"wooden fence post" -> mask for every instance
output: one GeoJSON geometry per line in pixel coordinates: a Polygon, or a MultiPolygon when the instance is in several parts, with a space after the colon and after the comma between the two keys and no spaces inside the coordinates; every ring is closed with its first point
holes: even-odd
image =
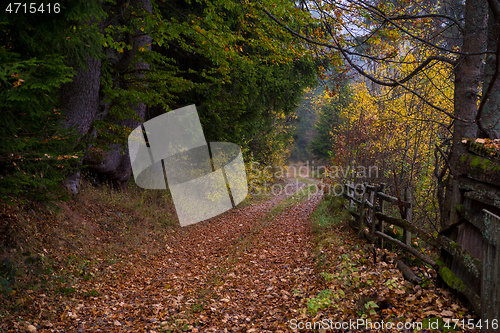
{"type": "MultiPolygon", "coordinates": [[[[380,206],[381,212],[381,214],[385,214],[385,209],[384,211],[385,205],[385,201],[380,198],[379,199],[380,206]]],[[[382,233],[384,233],[384,226],[385,222],[383,220],[379,220],[379,231],[382,233]]],[[[380,248],[383,248],[384,244],[384,240],[383,239],[379,237],[379,244],[380,248]]],[[[380,186],[380,193],[383,193],[385,188],[385,184],[382,183],[380,186]]]]}
{"type": "Polygon", "coordinates": [[[377,196],[377,191],[379,190],[379,186],[375,186],[370,194],[370,199],[371,205],[370,210],[370,214],[369,214],[371,222],[371,233],[370,231],[371,237],[371,243],[374,244],[375,242],[375,229],[376,225],[375,220],[375,215],[377,196]]]}
{"type": "MultiPolygon", "coordinates": [[[[354,207],[354,203],[352,199],[350,199],[349,202],[349,209],[355,208],[354,207]]],[[[350,188],[350,181],[347,181],[347,193],[351,198],[350,192],[349,194],[350,188]]],[[[352,198],[356,197],[355,196],[355,190],[353,186],[352,191],[352,198]]]]}
{"type": "Polygon", "coordinates": [[[484,218],[484,229],[482,247],[482,269],[481,292],[481,317],[483,324],[482,332],[498,332],[500,315],[500,217],[483,208],[484,218]],[[492,323],[496,321],[496,325],[494,329],[492,323]],[[490,324],[487,328],[485,323],[490,324]]]}
{"type": "Polygon", "coordinates": [[[361,203],[359,208],[360,210],[360,212],[358,224],[358,231],[360,236],[363,230],[365,214],[365,210],[367,194],[367,184],[365,183],[363,183],[363,192],[361,196],[361,203]]]}
{"type": "MultiPolygon", "coordinates": [[[[404,217],[407,221],[411,223],[412,221],[412,201],[410,189],[408,186],[405,191],[405,201],[409,202],[411,206],[406,208],[405,217],[404,217]]],[[[407,245],[411,246],[411,234],[409,231],[405,230],[403,232],[403,242],[407,245]]]]}

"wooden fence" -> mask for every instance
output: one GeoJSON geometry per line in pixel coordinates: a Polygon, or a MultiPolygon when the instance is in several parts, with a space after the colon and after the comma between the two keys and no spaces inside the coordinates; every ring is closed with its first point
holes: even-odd
{"type": "MultiPolygon", "coordinates": [[[[479,231],[482,236],[482,248],[479,255],[464,240],[470,232],[441,233],[436,238],[412,224],[412,205],[411,200],[405,201],[384,193],[384,185],[355,184],[348,182],[344,184],[344,196],[349,200],[348,209],[351,214],[356,220],[355,226],[359,233],[371,243],[382,247],[384,242],[389,242],[409,252],[435,269],[447,285],[465,296],[481,319],[490,323],[489,328],[483,327],[483,332],[496,332],[495,326],[490,324],[495,320],[500,320],[500,285],[499,281],[500,271],[500,218],[489,210],[482,208],[481,215],[477,215],[477,210],[471,210],[471,206],[478,208],[478,206],[466,200],[461,208],[461,212],[479,231]],[[436,248],[449,255],[452,259],[445,262],[430,257],[411,246],[412,234],[436,248]],[[396,239],[383,231],[389,224],[403,228],[403,241],[396,239]],[[388,205],[392,205],[399,217],[388,215],[388,205]]],[[[402,262],[396,262],[407,279],[418,282],[418,278],[402,262]]],[[[460,225],[466,230],[467,225],[463,219],[454,227],[460,225]]],[[[496,202],[500,209],[500,201],[496,202]]],[[[406,193],[405,198],[411,197],[406,193]]]]}

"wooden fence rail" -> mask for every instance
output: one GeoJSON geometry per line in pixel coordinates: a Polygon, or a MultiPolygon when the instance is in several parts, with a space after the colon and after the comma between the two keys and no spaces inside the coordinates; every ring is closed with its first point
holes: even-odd
{"type": "MultiPolygon", "coordinates": [[[[398,206],[401,212],[405,212],[403,217],[410,223],[412,218],[411,209],[412,205],[411,203],[391,196],[384,193],[384,185],[373,185],[363,184],[345,183],[345,189],[344,193],[345,197],[349,199],[349,207],[353,216],[357,219],[358,223],[357,227],[360,233],[364,230],[365,218],[371,226],[370,234],[369,236],[373,243],[375,239],[376,231],[384,233],[384,222],[389,222],[390,216],[386,215],[384,210],[385,206],[385,202],[398,206]],[[359,208],[359,213],[352,211],[354,204],[358,204],[359,208]],[[375,216],[379,221],[379,230],[376,230],[375,216]],[[356,195],[362,197],[357,200],[356,195]],[[361,193],[356,192],[361,189],[361,193]],[[368,210],[368,214],[366,214],[365,210],[368,210]]],[[[410,246],[411,238],[411,233],[403,227],[404,233],[404,243],[410,246]]],[[[380,239],[380,246],[383,246],[383,239],[380,239]]]]}
{"type": "MultiPolygon", "coordinates": [[[[348,200],[348,207],[349,211],[356,221],[355,227],[358,231],[359,235],[364,237],[371,243],[383,247],[384,241],[400,247],[434,268],[448,286],[466,296],[476,313],[484,320],[489,319],[490,323],[494,319],[500,320],[500,283],[498,278],[500,270],[500,217],[483,208],[483,217],[469,217],[482,226],[483,235],[482,258],[472,256],[453,240],[441,233],[436,237],[429,234],[412,224],[412,203],[389,195],[384,192],[384,185],[355,184],[350,182],[345,182],[343,194],[348,200]],[[450,266],[421,252],[411,245],[412,234],[435,248],[443,250],[453,256],[455,264],[458,262],[467,268],[469,274],[475,280],[464,282],[454,274],[450,266]],[[403,242],[384,232],[385,225],[394,225],[403,228],[403,242]],[[399,217],[387,215],[387,205],[393,205],[399,213],[399,217]],[[480,291],[477,290],[477,284],[481,285],[480,291]]],[[[401,269],[406,278],[414,282],[420,280],[408,269],[401,269]]],[[[496,330],[482,328],[486,332],[492,332],[496,330]]],[[[402,262],[397,262],[399,267],[402,262]]],[[[407,192],[406,198],[410,198],[407,192]]]]}

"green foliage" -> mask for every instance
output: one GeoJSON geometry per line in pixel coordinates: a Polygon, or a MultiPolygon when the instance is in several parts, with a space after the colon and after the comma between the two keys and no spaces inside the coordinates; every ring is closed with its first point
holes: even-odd
{"type": "MultiPolygon", "coordinates": [[[[233,141],[241,146],[247,162],[258,161],[265,165],[284,165],[292,140],[294,111],[305,87],[314,85],[320,64],[310,50],[268,19],[258,3],[227,2],[220,0],[183,1],[177,2],[152,1],[152,14],[136,3],[125,7],[113,1],[91,1],[68,0],[63,3],[59,14],[38,13],[30,15],[12,15],[0,13],[0,105],[6,122],[0,133],[4,144],[0,150],[0,203],[52,200],[60,196],[58,184],[82,156],[87,147],[73,147],[83,134],[94,139],[94,133],[80,133],[78,137],[69,130],[63,130],[64,115],[60,110],[60,89],[62,84],[70,82],[77,69],[86,67],[88,58],[101,59],[100,107],[109,106],[92,124],[92,131],[96,130],[95,147],[107,149],[111,144],[124,144],[129,133],[126,120],[145,121],[166,111],[196,103],[207,141],[233,141]],[[129,66],[119,72],[115,65],[124,54],[133,56],[129,66]],[[138,117],[133,108],[140,103],[146,105],[149,111],[145,120],[138,117]],[[138,46],[130,42],[130,35],[151,36],[138,46]]],[[[298,10],[293,2],[275,3],[264,1],[261,5],[272,6],[281,15],[289,18],[292,27],[310,19],[308,13],[298,10]]]]}
{"type": "Polygon", "coordinates": [[[331,305],[331,301],[332,291],[328,289],[327,290],[323,290],[319,293],[317,297],[309,299],[307,302],[307,310],[313,315],[311,316],[315,316],[318,311],[331,305]]]}
{"type": "Polygon", "coordinates": [[[320,275],[327,281],[331,281],[335,278],[334,277],[332,274],[325,272],[321,272],[320,275]]]}
{"type": "Polygon", "coordinates": [[[374,301],[369,301],[364,304],[362,309],[358,311],[358,315],[362,318],[363,318],[367,317],[368,313],[370,315],[374,315],[376,314],[376,310],[375,309],[379,307],[374,301]]]}
{"type": "MultiPolygon", "coordinates": [[[[71,130],[62,129],[63,116],[59,110],[59,89],[63,83],[70,82],[74,72],[69,63],[83,65],[86,56],[98,56],[100,51],[99,38],[96,23],[91,23],[95,18],[103,15],[99,1],[95,0],[87,1],[70,0],[61,4],[60,13],[10,14],[4,11],[0,12],[0,109],[2,113],[3,125],[0,130],[2,145],[0,149],[0,204],[10,204],[23,203],[34,200],[39,201],[53,200],[61,196],[59,182],[63,180],[72,160],[77,159],[79,155],[74,147],[75,137],[71,130]]],[[[32,1],[38,6],[42,1],[32,1]]]]}
{"type": "Polygon", "coordinates": [[[313,99],[315,95],[319,93],[320,87],[316,88],[316,90],[306,89],[302,100],[296,111],[296,118],[293,122],[295,129],[293,137],[294,139],[294,144],[292,152],[291,151],[290,161],[298,162],[303,161],[307,161],[311,159],[311,155],[309,147],[310,143],[313,138],[315,131],[315,126],[317,119],[317,111],[313,104],[313,99]]]}
{"type": "Polygon", "coordinates": [[[72,69],[64,65],[62,56],[47,55],[42,59],[22,59],[21,55],[2,49],[0,53],[0,107],[2,111],[3,125],[0,129],[0,138],[3,144],[0,148],[0,202],[5,204],[20,203],[29,200],[42,201],[55,198],[47,195],[51,193],[58,193],[60,181],[64,179],[65,173],[71,160],[78,155],[73,149],[72,131],[61,129],[62,116],[56,108],[58,90],[61,84],[70,80],[72,69]]]}
{"type": "Polygon", "coordinates": [[[343,206],[345,201],[342,197],[334,195],[325,195],[315,211],[313,213],[311,217],[314,233],[318,235],[325,235],[328,231],[339,227],[342,221],[346,221],[349,219],[349,215],[346,211],[343,206]]]}
{"type": "Polygon", "coordinates": [[[327,289],[319,292],[318,296],[307,300],[307,309],[314,317],[319,310],[329,307],[339,308],[339,306],[335,303],[346,296],[344,291],[342,289],[334,290],[327,289]]]}
{"type": "Polygon", "coordinates": [[[329,228],[338,227],[341,221],[341,218],[336,216],[332,216],[330,209],[329,201],[323,200],[319,204],[317,209],[313,212],[312,219],[315,223],[315,229],[318,229],[318,232],[329,228]]]}
{"type": "MultiPolygon", "coordinates": [[[[174,60],[179,70],[179,76],[192,83],[192,87],[177,95],[176,105],[196,104],[207,141],[230,141],[240,145],[248,162],[256,161],[269,165],[283,165],[292,137],[292,123],[294,110],[302,94],[303,88],[314,84],[318,69],[317,62],[306,48],[267,19],[257,4],[219,1],[200,1],[195,4],[179,2],[158,4],[159,11],[166,17],[170,17],[167,30],[172,31],[170,43],[153,49],[174,60]]],[[[293,17],[300,17],[305,14],[295,10],[293,3],[278,3],[274,7],[293,17]]]]}
{"type": "MultiPolygon", "coordinates": [[[[60,13],[44,11],[31,14],[11,14],[5,11],[0,11],[0,48],[5,51],[19,53],[24,60],[36,58],[40,60],[55,55],[63,57],[66,62],[80,66],[84,65],[86,56],[100,57],[100,48],[97,19],[105,16],[99,0],[66,0],[60,4],[60,13]]],[[[29,2],[38,5],[47,1],[34,0],[29,2]]]]}
{"type": "Polygon", "coordinates": [[[92,297],[96,297],[100,296],[100,294],[97,290],[93,289],[91,290],[90,290],[84,293],[83,296],[88,298],[92,297]]]}
{"type": "Polygon", "coordinates": [[[4,258],[0,264],[0,279],[1,293],[8,295],[12,292],[12,287],[15,283],[15,278],[16,270],[11,261],[9,258],[4,258]]]}
{"type": "Polygon", "coordinates": [[[316,124],[316,134],[310,145],[311,152],[319,158],[326,159],[333,157],[330,153],[339,153],[335,147],[336,145],[337,135],[344,120],[342,116],[343,110],[349,107],[351,95],[350,86],[346,83],[338,86],[338,91],[332,92],[325,92],[328,96],[323,105],[319,113],[319,118],[316,124]]]}
{"type": "Polygon", "coordinates": [[[359,282],[359,278],[353,277],[352,278],[353,273],[358,271],[360,270],[356,267],[356,263],[352,262],[352,258],[348,255],[346,254],[342,254],[342,263],[340,267],[339,272],[334,274],[334,277],[339,281],[343,281],[349,286],[354,282],[359,282]]]}
{"type": "Polygon", "coordinates": [[[12,293],[19,289],[37,289],[41,286],[46,287],[51,279],[52,277],[53,270],[50,264],[46,261],[46,257],[38,254],[33,254],[30,252],[24,252],[19,260],[7,258],[3,259],[0,265],[0,293],[6,295],[12,295],[12,293]]]}

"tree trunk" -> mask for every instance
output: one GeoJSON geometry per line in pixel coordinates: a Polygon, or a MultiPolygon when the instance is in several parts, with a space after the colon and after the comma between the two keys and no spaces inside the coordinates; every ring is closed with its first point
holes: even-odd
{"type": "MultiPolygon", "coordinates": [[[[459,187],[459,179],[463,172],[458,168],[461,156],[467,152],[461,142],[463,138],[475,138],[478,130],[476,118],[478,112],[479,88],[483,81],[485,56],[480,54],[486,50],[487,34],[488,5],[486,0],[466,0],[464,19],[465,19],[463,42],[461,52],[466,53],[459,56],[455,69],[454,114],[457,118],[454,122],[452,147],[449,159],[450,170],[448,179],[445,183],[445,197],[441,212],[441,229],[446,230],[441,237],[454,240],[457,236],[456,228],[447,228],[452,225],[458,225],[460,218],[457,209],[463,202],[463,194],[459,187]]],[[[439,270],[448,271],[457,274],[456,265],[461,262],[464,257],[447,249],[442,249],[440,260],[446,264],[439,270]],[[452,272],[446,267],[452,267],[452,272]]],[[[468,288],[455,288],[468,297],[476,312],[478,308],[478,296],[468,288]]],[[[449,281],[446,281],[446,275],[440,272],[440,276],[445,283],[451,286],[449,281]]],[[[481,238],[475,241],[481,242],[481,238]]]]}
{"type": "MultiPolygon", "coordinates": [[[[65,128],[76,127],[79,134],[78,143],[86,136],[95,118],[99,105],[100,78],[101,74],[101,59],[87,58],[86,68],[78,68],[72,82],[64,84],[61,91],[62,110],[68,119],[64,125],[65,128]]],[[[79,190],[80,171],[73,171],[62,184],[72,193],[76,194],[79,190]]],[[[82,166],[80,161],[76,167],[82,166]]]]}
{"type": "MultiPolygon", "coordinates": [[[[91,170],[98,175],[108,178],[112,183],[116,189],[120,190],[126,182],[130,179],[131,173],[131,165],[128,151],[128,147],[117,144],[110,145],[111,150],[101,154],[97,160],[90,153],[86,155],[85,160],[91,170]]],[[[149,64],[143,63],[132,63],[135,55],[138,48],[147,46],[150,51],[152,40],[150,35],[145,35],[140,31],[136,31],[136,35],[127,34],[127,40],[133,48],[125,52],[121,58],[116,62],[114,68],[118,75],[115,79],[132,65],[134,68],[149,69],[149,64]]],[[[107,114],[112,104],[103,105],[104,111],[102,115],[108,121],[120,126],[125,126],[133,129],[140,125],[141,123],[132,119],[118,120],[111,119],[107,114]]],[[[134,0],[129,3],[134,8],[143,8],[152,13],[151,0],[134,0]]],[[[133,107],[135,114],[143,120],[146,114],[146,105],[141,103],[133,107]]],[[[145,77],[141,72],[137,72],[137,77],[145,77]]]]}
{"type": "Polygon", "coordinates": [[[100,78],[101,72],[101,59],[87,58],[87,68],[81,68],[77,70],[72,82],[64,84],[61,90],[61,99],[63,103],[62,108],[66,115],[67,121],[64,125],[65,128],[76,126],[81,139],[90,129],[98,109],[99,103],[100,78]]]}
{"type": "MultiPolygon", "coordinates": [[[[500,112],[498,108],[498,102],[500,99],[500,75],[494,73],[498,70],[498,61],[494,54],[488,54],[486,58],[483,84],[482,89],[483,96],[487,94],[487,98],[484,102],[484,107],[482,111],[480,120],[487,133],[480,130],[478,132],[478,137],[500,138],[500,112]],[[494,79],[491,89],[488,93],[487,92],[492,79],[494,79]]],[[[489,9],[488,27],[487,50],[493,52],[497,52],[498,40],[500,37],[500,28],[495,18],[494,19],[493,12],[489,9]]]]}
{"type": "MultiPolygon", "coordinates": [[[[455,116],[468,122],[460,120],[455,120],[454,133],[454,148],[458,147],[460,142],[463,137],[472,138],[476,136],[477,126],[474,121],[477,112],[478,90],[482,79],[483,61],[484,55],[462,55],[459,57],[455,71],[454,109],[455,116]]],[[[487,5],[485,0],[467,0],[465,10],[465,20],[462,53],[480,53],[485,51],[487,33],[486,29],[487,21],[487,5]]]]}
{"type": "Polygon", "coordinates": [[[483,71],[483,55],[466,55],[484,52],[486,48],[487,26],[487,5],[486,0],[467,0],[465,8],[465,20],[462,52],[468,54],[461,54],[458,60],[455,68],[454,97],[454,114],[457,118],[454,125],[453,142],[449,160],[451,169],[449,178],[446,184],[445,197],[441,212],[441,220],[442,228],[446,228],[446,225],[455,223],[458,216],[455,207],[462,200],[456,196],[456,192],[453,188],[454,179],[458,177],[459,173],[456,169],[460,157],[465,151],[461,143],[462,138],[475,138],[477,133],[477,127],[475,120],[477,112],[478,98],[478,90],[481,83],[483,71]]]}

